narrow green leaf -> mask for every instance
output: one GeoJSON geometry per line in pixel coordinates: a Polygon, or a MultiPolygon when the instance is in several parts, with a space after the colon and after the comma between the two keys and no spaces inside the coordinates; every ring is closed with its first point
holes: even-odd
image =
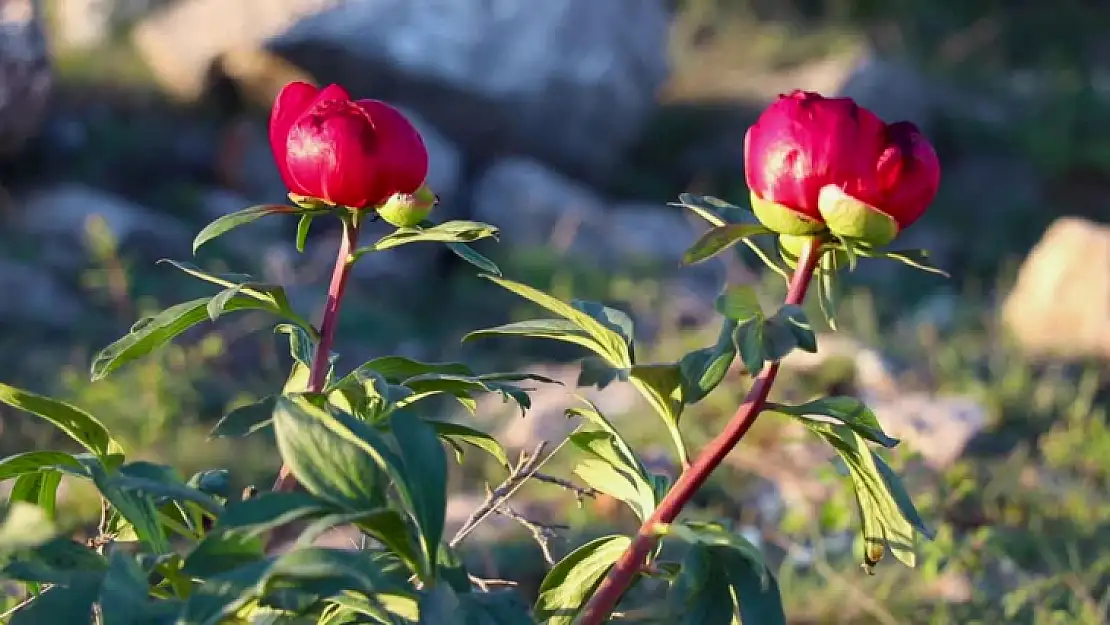
{"type": "Polygon", "coordinates": [[[296,248],[299,253],[303,253],[305,249],[308,236],[314,215],[307,212],[301,215],[298,224],[296,234],[296,248]]]}
{"type": "Polygon", "coordinates": [[[727,576],[713,560],[710,549],[700,545],[696,545],[687,550],[682,560],[679,572],[671,584],[668,594],[669,621],[678,625],[732,625],[736,622],[735,618],[736,608],[727,576]]]}
{"type": "Polygon", "coordinates": [[[448,249],[461,258],[486,273],[500,277],[503,275],[499,267],[491,260],[464,243],[446,243],[448,249]]]}
{"type": "Polygon", "coordinates": [[[398,411],[393,414],[390,420],[391,429],[397,443],[404,469],[404,481],[395,485],[400,490],[407,490],[414,517],[421,531],[423,552],[425,557],[426,571],[434,572],[438,556],[438,550],[443,537],[447,496],[447,465],[446,454],[434,428],[410,411],[398,411]]]}
{"type": "Polygon", "coordinates": [[[264,492],[248,499],[229,503],[224,513],[220,516],[215,530],[232,531],[249,536],[258,536],[265,532],[295,521],[322,516],[330,512],[337,511],[335,507],[311,494],[303,492],[264,492]]]}
{"type": "Polygon", "coordinates": [[[473,377],[475,374],[469,366],[461,363],[428,363],[418,361],[401,356],[386,356],[373,359],[359,366],[355,371],[375,371],[384,377],[389,383],[400,383],[417,376],[432,374],[441,374],[473,377]]]}
{"type": "Polygon", "coordinates": [[[592,487],[624,502],[632,508],[641,520],[645,520],[655,510],[656,498],[651,478],[628,444],[596,408],[589,404],[589,408],[571,408],[567,415],[583,417],[588,423],[568,438],[570,443],[591,457],[576,466],[575,473],[592,487]]]}
{"type": "Polygon", "coordinates": [[[679,202],[669,205],[690,209],[714,226],[720,226],[741,221],[751,212],[749,208],[737,206],[718,198],[710,196],[701,196],[688,193],[679,194],[679,202]]]}
{"type": "Polygon", "coordinates": [[[916,269],[929,273],[940,275],[946,277],[951,277],[948,273],[932,264],[929,259],[927,250],[917,249],[911,249],[907,250],[897,250],[885,251],[878,253],[878,256],[899,262],[916,269]]]}
{"type": "Polygon", "coordinates": [[[733,595],[738,604],[738,612],[742,623],[752,623],[762,625],[787,625],[787,620],[784,611],[780,588],[774,575],[738,551],[730,549],[712,548],[711,552],[713,560],[719,563],[719,569],[728,581],[733,590],[733,595]]]}
{"type": "Polygon", "coordinates": [[[629,344],[623,336],[582,311],[530,286],[501,278],[490,276],[485,277],[508,290],[538,305],[573,324],[594,339],[595,345],[582,344],[604,358],[613,366],[619,368],[630,368],[633,362],[629,344]]]}
{"type": "Polygon", "coordinates": [[[823,253],[819,261],[818,276],[818,298],[821,310],[830,328],[836,330],[836,315],[839,298],[839,271],[837,255],[832,249],[823,253]]]}
{"type": "Polygon", "coordinates": [[[508,467],[509,461],[504,448],[495,438],[484,432],[459,424],[433,420],[427,420],[428,424],[434,429],[439,437],[454,445],[458,443],[467,443],[488,453],[503,466],[508,467]]]}
{"type": "Polygon", "coordinates": [[[356,250],[352,255],[355,260],[367,253],[385,250],[407,244],[419,242],[466,243],[486,238],[496,238],[499,231],[496,227],[484,223],[469,221],[449,221],[427,228],[412,227],[408,228],[399,228],[394,232],[381,238],[374,244],[356,250]]]}
{"type": "Polygon", "coordinates": [[[160,606],[155,606],[150,599],[146,573],[138,565],[132,557],[122,550],[113,550],[109,559],[109,568],[100,588],[99,601],[104,625],[141,625],[158,621],[153,618],[160,607],[163,612],[168,608],[174,608],[169,602],[160,602],[160,606]]]}
{"type": "Polygon", "coordinates": [[[537,619],[551,625],[571,625],[604,576],[620,556],[632,544],[628,536],[606,536],[594,540],[577,549],[555,565],[548,573],[541,584],[534,614],[537,619]]]}
{"type": "Polygon", "coordinates": [[[812,420],[814,415],[824,416],[850,428],[865,438],[888,448],[893,448],[899,444],[899,440],[891,437],[884,432],[875,414],[858,398],[845,396],[819,398],[799,405],[790,405],[778,403],[769,404],[767,409],[802,419],[812,420]]]}
{"type": "Polygon", "coordinates": [[[220,625],[229,616],[256,598],[267,572],[272,565],[272,560],[262,560],[207,578],[189,597],[176,625],[220,625]]]}
{"type": "Polygon", "coordinates": [[[209,438],[234,438],[247,436],[267,427],[272,424],[272,415],[277,396],[268,396],[256,402],[236,408],[220,419],[209,434],[209,438]]]}
{"type": "Polygon", "coordinates": [[[740,534],[730,531],[718,523],[694,521],[686,521],[667,525],[661,524],[655,527],[657,535],[676,538],[692,545],[700,545],[707,547],[730,549],[738,553],[762,570],[767,568],[763,553],[753,544],[740,534]]]}
{"type": "Polygon", "coordinates": [[[131,490],[126,490],[117,483],[116,476],[110,476],[100,467],[94,465],[90,467],[93,480],[100,492],[114,508],[120,520],[125,521],[132,527],[137,538],[156,554],[170,553],[171,548],[165,529],[159,519],[158,511],[151,497],[142,495],[131,490]]]}
{"type": "MultiPolygon", "coordinates": [[[[91,366],[91,377],[93,381],[101,380],[123,365],[148,355],[190,328],[209,319],[207,309],[210,298],[200,298],[168,308],[152,318],[139,329],[124,336],[102,350],[95,356],[91,366]]],[[[272,305],[268,305],[242,293],[237,293],[227,301],[223,308],[224,312],[248,309],[255,309],[277,312],[272,305]]]]}
{"type": "Polygon", "coordinates": [[[679,422],[685,403],[683,395],[683,378],[679,364],[658,364],[656,365],[634,365],[629,372],[629,379],[662,419],[670,435],[681,463],[687,463],[687,454],[679,426],[679,422]]]}
{"type": "Polygon", "coordinates": [[[23,502],[36,505],[43,509],[50,519],[56,519],[57,490],[60,484],[62,475],[61,471],[44,470],[36,472],[23,474],[16,478],[11,488],[8,501],[12,504],[23,502]]]}
{"type": "Polygon", "coordinates": [[[110,434],[105,426],[93,416],[82,410],[66,403],[0,383],[0,402],[42,418],[52,424],[92,453],[103,459],[113,453],[121,453],[123,448],[110,434]]]}
{"type": "Polygon", "coordinates": [[[260,205],[251,207],[229,214],[221,216],[203,228],[196,236],[193,242],[194,255],[201,246],[233,229],[250,223],[267,215],[298,212],[295,208],[282,205],[260,205]]]}
{"type": "Polygon", "coordinates": [[[210,298],[206,306],[206,310],[210,321],[216,321],[225,310],[230,300],[241,292],[243,285],[236,285],[223,290],[210,298]]]}
{"type": "Polygon", "coordinates": [[[160,499],[182,502],[193,502],[212,515],[217,516],[223,512],[223,506],[212,497],[186,484],[170,471],[151,470],[158,466],[143,462],[136,462],[121,467],[117,473],[107,478],[114,486],[126,491],[131,491],[153,497],[158,504],[160,499]]]}
{"type": "Polygon", "coordinates": [[[82,469],[81,463],[69,453],[43,450],[25,452],[0,459],[0,482],[30,473],[35,473],[41,470],[61,466],[66,466],[76,469],[82,469]]]}
{"type": "Polygon", "coordinates": [[[495,327],[472,331],[463,337],[463,342],[490,336],[504,336],[513,335],[553,340],[557,340],[576,344],[597,353],[601,353],[605,348],[600,345],[593,336],[570,321],[563,319],[541,319],[510,323],[495,327]]]}
{"type": "Polygon", "coordinates": [[[634,344],[635,330],[634,323],[631,317],[623,311],[605,306],[598,302],[576,299],[571,302],[572,307],[588,315],[606,328],[619,335],[629,347],[631,351],[634,344]]]}
{"type": "Polygon", "coordinates": [[[682,263],[686,265],[701,263],[740,243],[744,239],[759,235],[774,234],[762,224],[731,224],[720,226],[715,226],[703,234],[699,238],[683,255],[682,263]]]}
{"type": "Polygon", "coordinates": [[[218,531],[211,532],[192,549],[185,558],[181,570],[183,574],[196,578],[212,578],[254,563],[264,557],[262,540],[256,534],[245,532],[232,532],[218,531]]]}

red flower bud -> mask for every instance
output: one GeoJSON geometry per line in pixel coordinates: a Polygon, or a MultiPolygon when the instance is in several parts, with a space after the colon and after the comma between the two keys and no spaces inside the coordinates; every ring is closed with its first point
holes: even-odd
{"type": "Polygon", "coordinates": [[[428,154],[420,135],[409,121],[395,108],[376,100],[353,100],[341,86],[331,85],[321,90],[305,83],[294,82],[285,86],[276,99],[270,119],[270,142],[279,170],[286,185],[294,194],[354,208],[376,206],[397,193],[413,194],[423,183],[428,173],[428,154]]]}
{"type": "Polygon", "coordinates": [[[888,125],[849,98],[825,98],[815,93],[797,91],[781,97],[758,118],[745,137],[745,172],[757,214],[768,227],[791,235],[810,234],[826,226],[836,233],[884,244],[920,217],[935,196],[939,184],[940,166],[933,148],[914,125],[906,121],[888,125]],[[850,210],[848,206],[862,205],[866,216],[850,210]],[[826,192],[822,203],[822,189],[834,187],[826,192]]]}

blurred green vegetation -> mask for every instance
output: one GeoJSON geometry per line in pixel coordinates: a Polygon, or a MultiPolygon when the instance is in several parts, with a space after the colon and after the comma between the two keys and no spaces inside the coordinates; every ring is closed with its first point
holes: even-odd
{"type": "MultiPolygon", "coordinates": [[[[938,541],[925,545],[917,571],[884,564],[875,577],[865,577],[833,538],[856,523],[847,492],[812,516],[790,514],[767,549],[779,564],[780,581],[793,623],[1098,625],[1110,618],[1110,378],[1104,365],[1048,365],[1030,362],[999,336],[993,305],[1014,266],[1051,220],[1061,214],[1107,215],[1104,191],[1110,191],[1110,111],[1104,90],[1109,60],[1110,4],[1076,0],[1054,2],[979,0],[680,0],[674,52],[677,75],[667,104],[631,159],[618,190],[663,202],[693,184],[738,202],[745,200],[739,169],[691,178],[671,170],[675,155],[752,111],[754,105],[728,101],[728,84],[751,69],[755,77],[869,46],[890,57],[907,58],[927,74],[997,94],[1010,93],[1018,81],[1033,85],[1003,130],[952,120],[940,126],[942,151],[1016,153],[1030,160],[1051,191],[1052,206],[1002,206],[1005,222],[968,240],[970,207],[943,195],[934,212],[964,248],[953,323],[940,328],[899,323],[919,300],[941,284],[930,278],[908,279],[880,293],[859,285],[844,305],[844,332],[878,347],[927,377],[930,390],[971,394],[989,408],[993,422],[971,452],[940,476],[909,479],[916,503],[939,530],[938,541]],[[942,591],[952,579],[966,583],[966,601],[952,600],[942,591]]],[[[239,484],[266,484],[277,467],[266,435],[233,443],[205,440],[214,418],[281,385],[288,362],[267,332],[248,334],[266,321],[240,316],[94,385],[87,382],[88,357],[147,309],[185,299],[196,286],[165,268],[139,264],[92,233],[89,267],[79,281],[93,304],[87,323],[59,337],[28,329],[0,334],[0,378],[69,399],[101,418],[131,448],[188,472],[225,465],[239,484]]],[[[428,289],[427,296],[383,306],[380,296],[354,292],[340,331],[340,343],[374,347],[381,336],[404,335],[436,348],[442,358],[464,358],[501,366],[546,358],[574,358],[575,351],[537,352],[537,346],[502,343],[482,350],[456,347],[459,336],[491,319],[528,315],[515,301],[462,273],[428,289]]],[[[508,275],[563,297],[597,298],[635,312],[657,313],[669,304],[651,268],[632,268],[616,275],[535,250],[499,259],[508,275]]],[[[95,53],[59,53],[58,66],[64,80],[148,86],[149,76],[121,38],[95,53]]],[[[574,543],[613,525],[631,532],[629,518],[613,519],[596,506],[581,506],[551,488],[527,486],[523,497],[553,502],[572,529],[565,543],[574,543]]],[[[473,557],[530,589],[542,574],[535,547],[522,532],[473,557]]],[[[736,504],[756,488],[756,477],[727,466],[714,477],[695,514],[741,518],[748,514],[736,504]]],[[[746,389],[733,379],[684,418],[693,443],[702,443],[717,431],[746,389]]],[[[19,415],[3,413],[0,453],[66,445],[54,435],[19,415]]],[[[670,320],[661,327],[652,355],[666,360],[713,339],[670,320]]],[[[811,396],[850,376],[841,362],[817,376],[786,376],[777,393],[811,396]]],[[[752,455],[781,436],[782,424],[764,418],[738,453],[752,455]]],[[[65,501],[74,526],[96,519],[96,500],[76,489],[65,501]]],[[[455,478],[458,483],[500,479],[497,469],[470,460],[455,478]]],[[[621,424],[644,423],[626,435],[637,444],[665,440],[653,420],[623,419],[621,424]]],[[[138,138],[118,127],[94,145],[116,147],[138,138]]],[[[0,235],[11,254],[34,257],[14,236],[0,235]]],[[[94,179],[103,155],[91,153],[82,164],[94,179]]],[[[548,472],[569,471],[569,459],[558,457],[548,472]]],[[[896,470],[913,458],[904,451],[893,456],[896,470]]],[[[832,470],[821,479],[840,480],[832,470]]]]}

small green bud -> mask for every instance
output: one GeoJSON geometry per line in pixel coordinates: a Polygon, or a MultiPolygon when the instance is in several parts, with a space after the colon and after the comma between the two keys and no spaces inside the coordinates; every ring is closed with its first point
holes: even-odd
{"type": "Polygon", "coordinates": [[[423,221],[438,202],[437,196],[426,186],[422,186],[413,194],[394,194],[385,203],[378,207],[377,211],[383,220],[396,227],[412,227],[423,221]]]}

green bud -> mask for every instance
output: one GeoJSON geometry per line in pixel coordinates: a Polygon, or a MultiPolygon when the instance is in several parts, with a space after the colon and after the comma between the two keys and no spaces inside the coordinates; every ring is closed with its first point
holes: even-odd
{"type": "Polygon", "coordinates": [[[818,201],[818,208],[831,232],[842,237],[856,240],[868,244],[873,247],[880,247],[892,242],[899,232],[899,226],[893,218],[874,207],[852,197],[835,185],[827,185],[821,189],[818,201]]]}
{"type": "Polygon", "coordinates": [[[324,200],[300,195],[290,192],[288,195],[289,199],[296,205],[304,209],[311,210],[315,210],[328,209],[334,207],[334,205],[324,200]]]}
{"type": "Polygon", "coordinates": [[[777,233],[791,235],[803,235],[820,233],[825,229],[825,225],[819,221],[807,216],[787,207],[761,198],[752,191],[751,200],[754,213],[762,225],[777,233]]]}
{"type": "Polygon", "coordinates": [[[395,194],[376,210],[384,221],[396,227],[412,227],[424,220],[438,201],[436,195],[426,186],[422,186],[413,194],[395,194]]]}

